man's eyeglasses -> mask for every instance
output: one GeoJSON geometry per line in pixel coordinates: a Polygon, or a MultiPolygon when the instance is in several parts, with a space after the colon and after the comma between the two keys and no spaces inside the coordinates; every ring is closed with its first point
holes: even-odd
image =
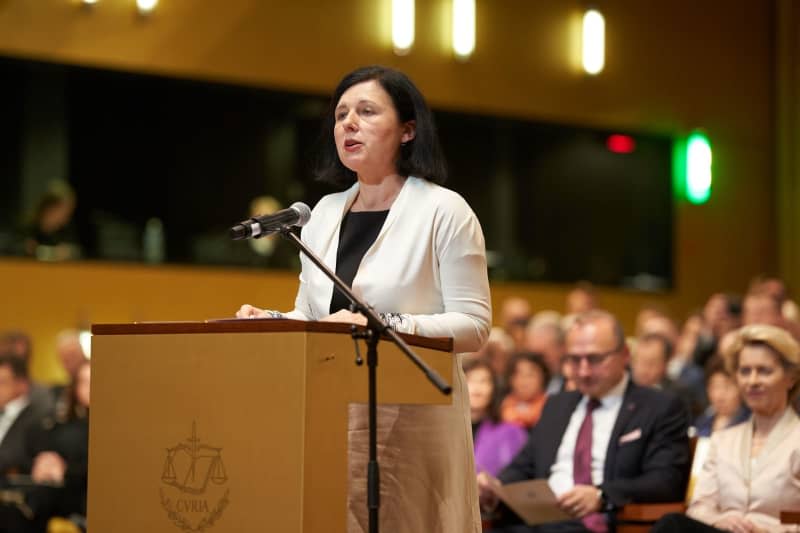
{"type": "Polygon", "coordinates": [[[620,351],[620,348],[615,348],[604,353],[588,354],[582,355],[568,354],[564,356],[566,363],[575,367],[579,367],[582,361],[586,361],[590,367],[598,366],[610,356],[620,351]]]}

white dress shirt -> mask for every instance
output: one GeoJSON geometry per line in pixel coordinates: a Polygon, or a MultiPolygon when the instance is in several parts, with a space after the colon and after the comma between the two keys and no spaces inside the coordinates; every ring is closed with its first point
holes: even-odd
{"type": "MultiPolygon", "coordinates": [[[[601,404],[592,411],[592,443],[591,460],[592,482],[596,487],[603,483],[605,459],[612,431],[622,404],[623,397],[629,381],[629,373],[625,372],[623,378],[603,398],[598,398],[601,404]]],[[[559,496],[574,487],[573,470],[573,456],[579,430],[586,415],[586,408],[589,397],[583,396],[573,412],[558,450],[555,463],[553,464],[548,482],[555,495],[559,496]]]]}
{"type": "Polygon", "coordinates": [[[19,415],[29,404],[29,399],[27,395],[23,395],[8,402],[3,409],[0,418],[0,444],[2,443],[9,430],[16,420],[19,415]]]}

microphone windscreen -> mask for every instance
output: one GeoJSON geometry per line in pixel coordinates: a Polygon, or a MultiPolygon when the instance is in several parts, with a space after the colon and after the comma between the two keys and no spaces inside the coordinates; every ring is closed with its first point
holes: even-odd
{"type": "Polygon", "coordinates": [[[294,202],[290,207],[297,212],[299,216],[298,220],[295,225],[298,226],[303,226],[308,223],[311,217],[311,210],[308,205],[302,202],[294,202]]]}

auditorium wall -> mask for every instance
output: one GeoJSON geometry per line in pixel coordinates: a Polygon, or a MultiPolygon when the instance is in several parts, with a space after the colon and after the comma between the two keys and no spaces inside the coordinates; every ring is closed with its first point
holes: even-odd
{"type": "MultiPolygon", "coordinates": [[[[742,291],[751,276],[777,267],[773,132],[773,3],[749,0],[735,4],[721,0],[596,1],[607,19],[607,66],[597,78],[583,75],[576,68],[574,56],[582,1],[478,0],[477,48],[469,62],[458,62],[447,49],[449,0],[417,0],[416,44],[410,54],[399,58],[390,51],[388,18],[391,0],[312,1],[248,0],[162,2],[148,18],[136,15],[134,0],[102,0],[90,7],[73,0],[0,0],[0,55],[302,91],[328,93],[343,73],[361,64],[380,63],[401,68],[416,80],[433,105],[439,108],[681,136],[701,126],[713,142],[715,182],[710,202],[701,206],[675,202],[675,290],[654,296],[601,288],[601,300],[630,324],[639,306],[653,301],[682,317],[715,290],[742,291]]],[[[291,305],[296,283],[296,274],[110,264],[41,264],[17,259],[0,261],[0,286],[7,302],[0,310],[0,327],[31,330],[38,346],[33,375],[46,380],[61,380],[52,353],[52,337],[60,327],[82,323],[142,320],[187,320],[228,316],[245,300],[284,309],[291,305]]],[[[536,308],[562,308],[566,286],[494,284],[495,314],[503,297],[517,293],[529,298],[536,308]]]]}

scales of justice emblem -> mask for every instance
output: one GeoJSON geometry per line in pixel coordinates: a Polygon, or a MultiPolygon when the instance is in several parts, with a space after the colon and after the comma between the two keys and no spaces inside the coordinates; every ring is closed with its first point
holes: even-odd
{"type": "Polygon", "coordinates": [[[225,486],[228,480],[227,474],[222,458],[222,448],[202,444],[197,435],[195,422],[192,422],[192,436],[172,447],[166,448],[166,457],[161,477],[162,485],[160,489],[161,503],[169,518],[175,526],[188,533],[200,533],[213,526],[220,517],[229,503],[230,490],[225,486]]]}

